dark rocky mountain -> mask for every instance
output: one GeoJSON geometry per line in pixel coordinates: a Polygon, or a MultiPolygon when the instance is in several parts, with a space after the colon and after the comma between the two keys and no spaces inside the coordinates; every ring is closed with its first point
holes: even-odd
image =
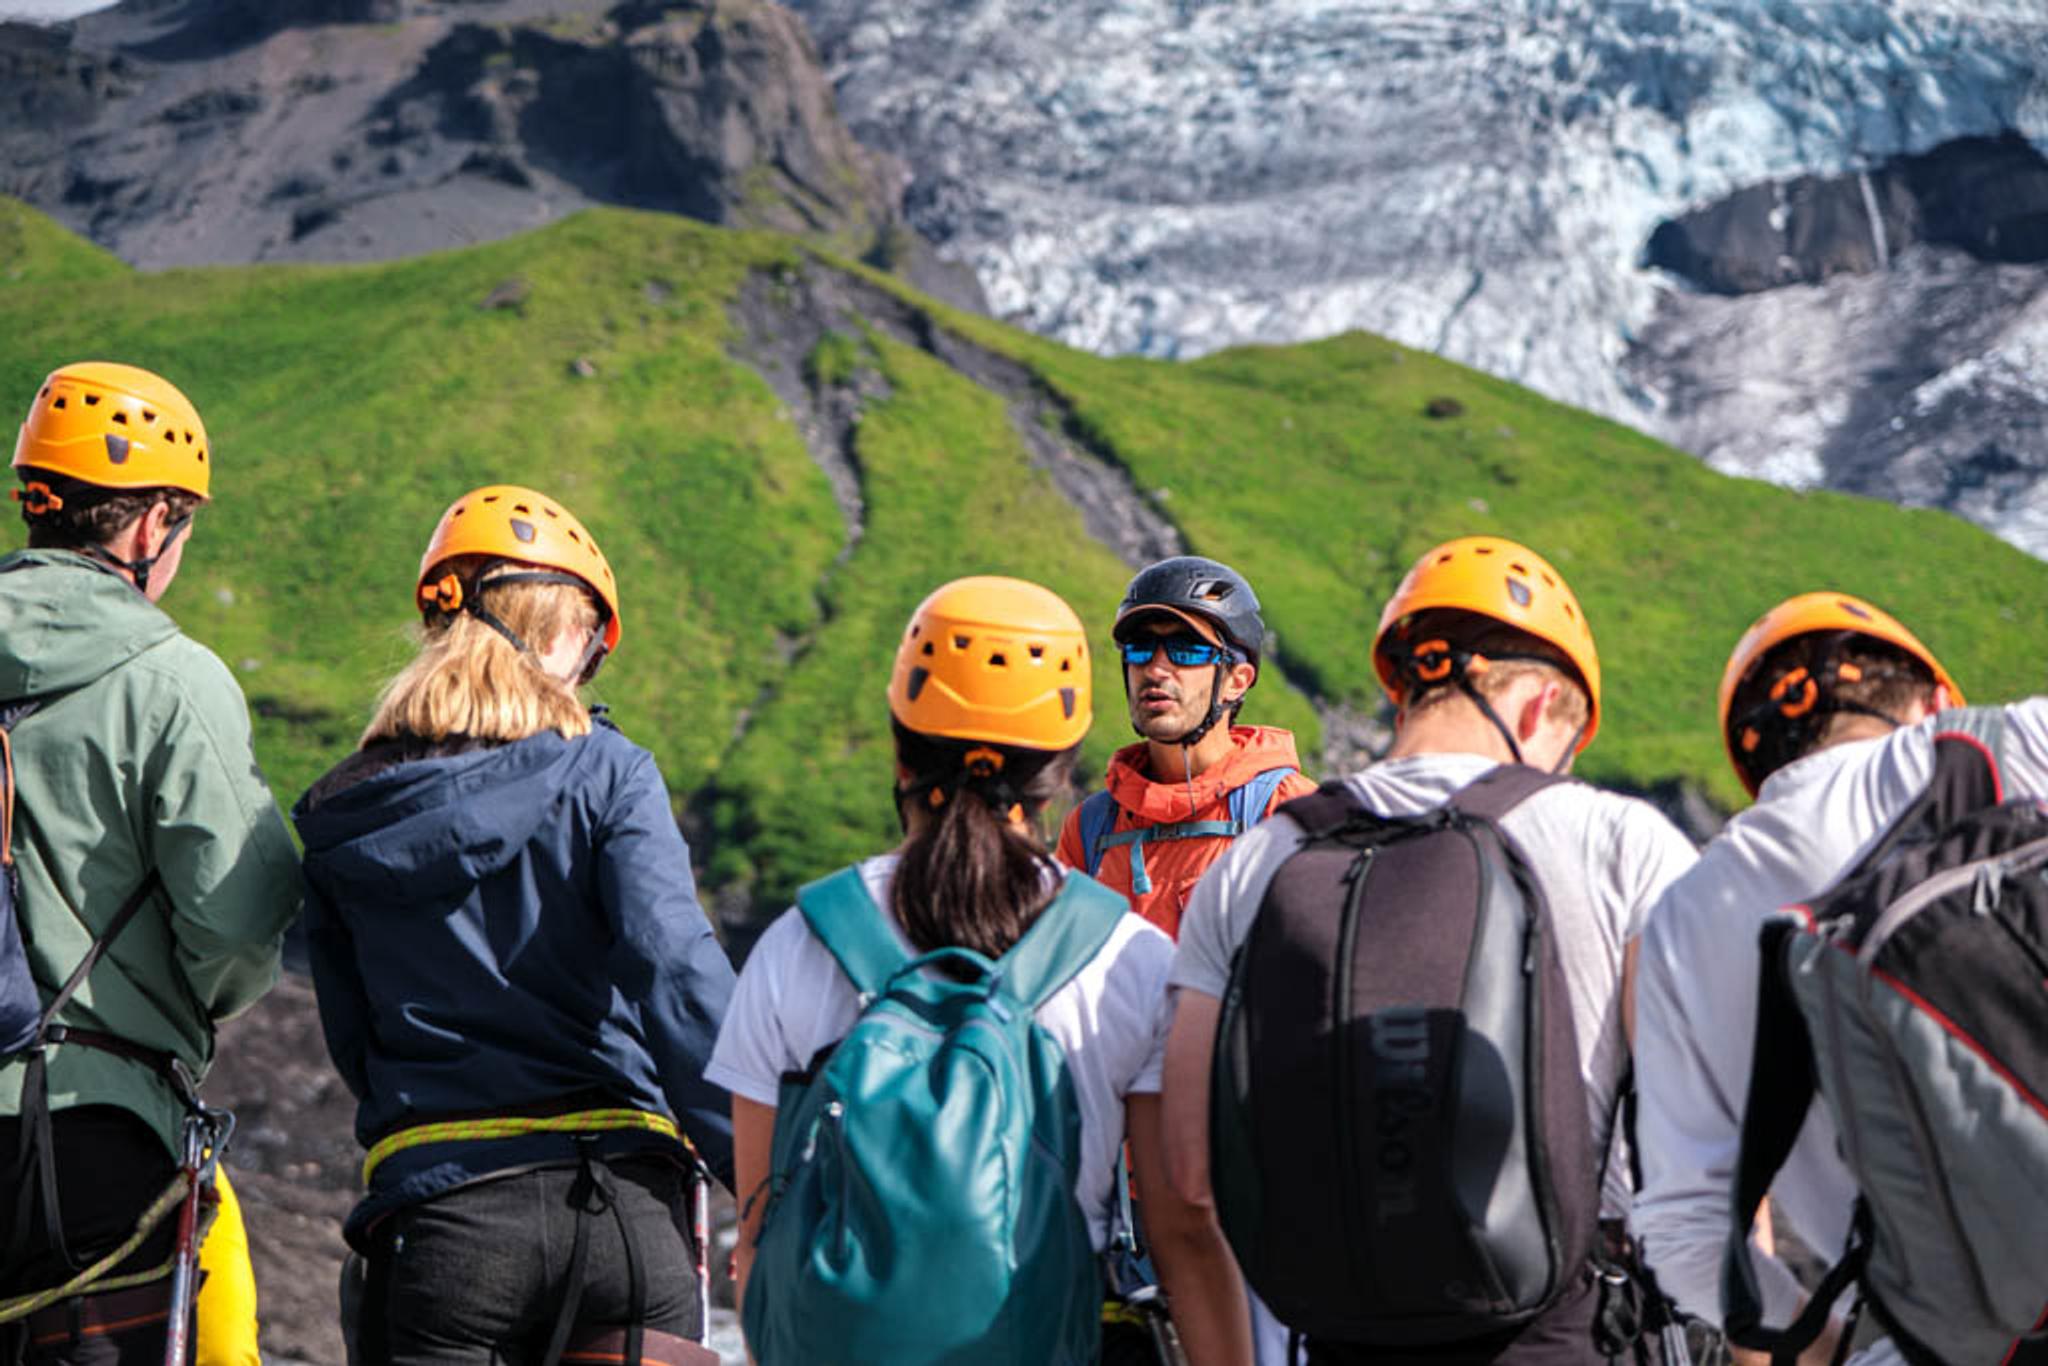
{"type": "Polygon", "coordinates": [[[974,308],[981,299],[968,271],[941,263],[902,216],[903,166],[858,144],[843,126],[803,24],[769,0],[602,3],[590,0],[129,0],[64,26],[0,25],[0,191],[26,200],[142,267],[277,260],[345,261],[403,256],[505,236],[600,202],[676,212],[723,225],[790,231],[899,273],[932,292],[974,308]]]}
{"type": "Polygon", "coordinates": [[[2002,136],[1959,138],[1920,154],[1891,158],[1876,169],[1852,175],[1808,176],[1747,187],[1721,200],[1660,224],[1647,243],[1646,263],[1676,273],[1709,292],[1738,296],[1796,283],[1816,284],[1836,274],[1885,269],[1896,255],[1921,242],[1954,247],[1981,261],[2032,264],[2048,262],[2048,158],[2010,131],[2002,136]]]}
{"type": "Polygon", "coordinates": [[[1623,365],[1643,393],[1654,396],[1660,431],[1723,470],[1954,510],[2039,553],[2048,552],[2048,259],[2048,161],[2026,140],[2009,135],[1956,139],[1858,174],[1802,177],[1754,185],[1660,225],[1648,241],[1647,264],[1671,272],[1685,287],[1666,292],[1623,365]]]}

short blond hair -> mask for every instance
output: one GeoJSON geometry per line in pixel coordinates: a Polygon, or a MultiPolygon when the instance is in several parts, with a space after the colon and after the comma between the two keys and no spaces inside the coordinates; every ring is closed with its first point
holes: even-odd
{"type": "MultiPolygon", "coordinates": [[[[1521,675],[1536,673],[1555,678],[1564,685],[1546,710],[1547,719],[1576,727],[1584,727],[1590,716],[1590,700],[1585,685],[1566,654],[1558,647],[1538,637],[1478,613],[1441,609],[1419,613],[1404,626],[1403,639],[1419,642],[1442,638],[1454,647],[1488,659],[1488,667],[1469,676],[1474,689],[1490,703],[1521,675]],[[1532,659],[1501,656],[1537,656],[1532,659]]],[[[1463,693],[1449,680],[1411,694],[1403,710],[1408,716],[1419,714],[1463,693]]]]}
{"type": "MultiPolygon", "coordinates": [[[[407,735],[436,743],[455,735],[488,742],[511,742],[551,729],[570,739],[590,733],[591,717],[572,686],[547,674],[533,653],[522,652],[496,630],[468,612],[440,616],[426,625],[419,654],[386,685],[359,745],[407,735]]],[[[467,592],[480,594],[480,604],[533,650],[544,651],[566,629],[596,630],[601,618],[594,595],[574,584],[521,582],[491,586],[486,567],[518,564],[472,556],[449,561],[446,567],[459,577],[467,592]]]]}

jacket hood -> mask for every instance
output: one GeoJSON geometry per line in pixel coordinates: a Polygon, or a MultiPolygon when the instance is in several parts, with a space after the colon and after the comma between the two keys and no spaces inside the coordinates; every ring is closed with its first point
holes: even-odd
{"type": "Polygon", "coordinates": [[[310,791],[293,806],[293,820],[303,841],[305,871],[333,894],[411,903],[472,885],[516,859],[542,824],[559,819],[560,804],[584,764],[612,733],[602,728],[574,742],[551,730],[517,741],[460,754],[396,763],[316,800],[310,791]]]}
{"type": "Polygon", "coordinates": [[[1148,749],[1142,741],[1119,750],[1109,764],[1106,785],[1116,802],[1148,823],[1163,824],[1187,820],[1211,806],[1226,801],[1228,793],[1266,770],[1278,767],[1300,769],[1295,741],[1291,731],[1276,727],[1235,726],[1229,731],[1233,746],[1225,757],[1192,779],[1192,803],[1189,782],[1183,777],[1155,780],[1146,773],[1148,749]]]}
{"type": "Polygon", "coordinates": [[[0,698],[12,699],[72,689],[88,684],[139,654],[180,633],[174,621],[133,586],[89,556],[69,551],[23,550],[0,558],[0,698]]]}

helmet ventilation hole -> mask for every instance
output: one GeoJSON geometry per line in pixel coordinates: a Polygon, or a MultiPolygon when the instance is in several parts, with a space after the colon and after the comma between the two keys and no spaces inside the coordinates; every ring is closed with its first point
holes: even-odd
{"type": "Polygon", "coordinates": [[[146,409],[142,411],[145,423],[154,423],[157,419],[157,413],[146,409]]]}
{"type": "Polygon", "coordinates": [[[987,662],[988,666],[994,668],[1007,668],[1007,659],[1005,654],[998,652],[990,655],[987,662]]]}
{"type": "Polygon", "coordinates": [[[1029,648],[1030,657],[1035,661],[1044,659],[1045,649],[1044,645],[1031,645],[1029,648]]]}
{"type": "Polygon", "coordinates": [[[51,406],[54,409],[64,409],[67,405],[67,401],[65,397],[60,396],[54,400],[51,406]]]}
{"type": "Polygon", "coordinates": [[[960,635],[956,634],[953,638],[953,648],[957,651],[963,651],[967,649],[971,643],[971,637],[964,635],[960,635]]]}
{"type": "Polygon", "coordinates": [[[1072,659],[1062,659],[1060,663],[1060,672],[1071,672],[1072,668],[1072,659]]]}
{"type": "Polygon", "coordinates": [[[89,393],[82,396],[87,406],[97,406],[100,400],[100,395],[89,393]]]}
{"type": "Polygon", "coordinates": [[[927,640],[922,647],[921,654],[928,657],[935,654],[935,643],[931,641],[927,640]]]}
{"type": "MultiPolygon", "coordinates": [[[[127,425],[128,418],[126,413],[117,411],[113,416],[112,420],[123,425],[127,425]]],[[[60,400],[60,407],[62,401],[60,400]]]]}
{"type": "Polygon", "coordinates": [[[497,502],[500,496],[496,494],[492,494],[484,497],[481,501],[487,504],[497,502]]]}

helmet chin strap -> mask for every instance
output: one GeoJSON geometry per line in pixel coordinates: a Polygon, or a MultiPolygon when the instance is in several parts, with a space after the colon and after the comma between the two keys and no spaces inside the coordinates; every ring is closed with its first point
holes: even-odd
{"type": "MultiPolygon", "coordinates": [[[[459,584],[435,605],[444,613],[461,612],[467,613],[498,634],[538,668],[541,663],[539,653],[482,602],[483,592],[492,587],[517,583],[560,583],[588,590],[588,585],[578,577],[567,573],[548,570],[522,570],[487,575],[478,579],[469,593],[462,592],[459,584]]],[[[574,685],[579,686],[594,678],[607,652],[603,644],[603,630],[592,631],[573,674],[574,685]]]]}
{"type": "Polygon", "coordinates": [[[86,547],[87,552],[111,566],[128,574],[138,592],[147,594],[151,570],[172,548],[179,537],[187,531],[192,521],[192,514],[188,514],[168,524],[164,538],[156,554],[131,560],[124,560],[102,546],[97,545],[86,547]]]}
{"type": "Polygon", "coordinates": [[[1193,728],[1175,740],[1167,742],[1180,745],[1185,753],[1203,739],[1223,717],[1227,709],[1227,705],[1222,696],[1229,661],[1227,657],[1214,666],[1212,680],[1211,701],[1205,718],[1193,728]]]}
{"type": "MultiPolygon", "coordinates": [[[[1439,685],[1448,678],[1468,697],[1503,739],[1513,764],[1528,765],[1517,736],[1486,697],[1474,685],[1470,679],[1494,663],[1518,660],[1555,666],[1554,660],[1532,653],[1506,653],[1486,657],[1434,640],[1407,652],[1398,662],[1413,688],[1439,685]]],[[[1582,721],[1549,770],[1553,773],[1562,773],[1576,750],[1586,724],[1582,721]]]]}

